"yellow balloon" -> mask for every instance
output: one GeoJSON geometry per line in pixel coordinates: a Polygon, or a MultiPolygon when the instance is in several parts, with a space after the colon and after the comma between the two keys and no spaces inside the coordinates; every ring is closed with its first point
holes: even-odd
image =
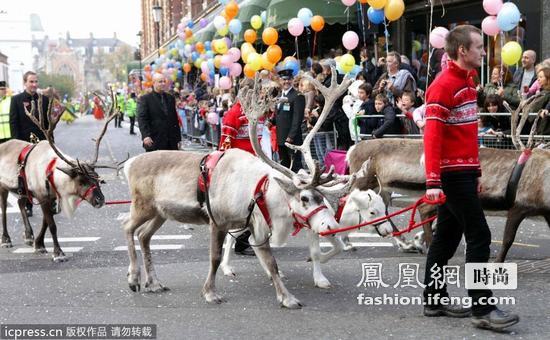
{"type": "Polygon", "coordinates": [[[504,63],[509,66],[516,64],[521,59],[522,53],[522,49],[520,45],[516,42],[514,41],[510,41],[503,46],[501,52],[501,57],[504,63]]]}
{"type": "Polygon", "coordinates": [[[275,65],[269,61],[268,57],[267,56],[267,52],[264,52],[262,55],[262,68],[270,71],[273,69],[275,65]]]}
{"type": "Polygon", "coordinates": [[[194,61],[194,66],[199,69],[200,69],[201,64],[203,60],[201,58],[197,58],[195,62],[194,61]]]}
{"type": "Polygon", "coordinates": [[[221,57],[222,59],[221,55],[216,55],[214,58],[214,64],[215,68],[219,69],[221,65],[221,57]]]}
{"type": "Polygon", "coordinates": [[[385,6],[387,1],[385,0],[367,0],[367,2],[372,8],[377,9],[381,9],[385,6]]]}
{"type": "Polygon", "coordinates": [[[405,7],[403,0],[388,0],[388,1],[384,9],[384,12],[387,19],[391,21],[395,21],[397,20],[403,15],[405,7]]]}
{"type": "Polygon", "coordinates": [[[225,54],[228,50],[227,45],[225,39],[218,39],[215,43],[215,48],[217,53],[221,54],[225,54]]]}
{"type": "Polygon", "coordinates": [[[250,23],[252,27],[256,30],[258,30],[262,25],[262,20],[260,16],[259,15],[255,15],[251,17],[251,19],[250,23]]]}
{"type": "Polygon", "coordinates": [[[339,64],[341,70],[346,73],[350,72],[354,67],[355,65],[355,61],[354,57],[350,54],[346,54],[340,57],[339,64]]]}
{"type": "Polygon", "coordinates": [[[252,44],[244,42],[241,46],[241,57],[244,63],[247,63],[248,59],[248,57],[251,53],[255,53],[256,51],[252,44]]]}
{"type": "Polygon", "coordinates": [[[223,28],[217,30],[217,33],[221,36],[226,36],[228,34],[229,30],[228,26],[224,26],[223,28]]]}
{"type": "Polygon", "coordinates": [[[257,71],[261,69],[262,65],[262,56],[257,53],[253,52],[248,56],[247,65],[249,65],[250,69],[257,71]]]}
{"type": "Polygon", "coordinates": [[[166,53],[166,49],[162,47],[160,48],[159,49],[159,54],[161,54],[161,55],[166,53]]]}

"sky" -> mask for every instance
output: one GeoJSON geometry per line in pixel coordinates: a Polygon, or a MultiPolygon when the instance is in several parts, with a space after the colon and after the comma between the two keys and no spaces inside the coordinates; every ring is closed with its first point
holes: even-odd
{"type": "Polygon", "coordinates": [[[20,14],[26,14],[35,13],[39,15],[45,32],[52,38],[58,38],[62,33],[63,37],[69,30],[72,38],[88,38],[91,31],[98,38],[105,38],[112,37],[115,31],[118,38],[133,46],[138,46],[138,39],[136,35],[141,29],[141,0],[1,0],[0,9],[11,11],[20,14]]]}

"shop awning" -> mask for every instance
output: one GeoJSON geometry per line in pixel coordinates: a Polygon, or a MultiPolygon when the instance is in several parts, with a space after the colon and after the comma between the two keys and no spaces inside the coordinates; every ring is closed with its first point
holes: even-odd
{"type": "Polygon", "coordinates": [[[345,24],[349,18],[350,22],[355,23],[356,21],[355,14],[357,9],[356,5],[352,6],[347,11],[347,7],[342,4],[341,0],[271,0],[267,10],[267,25],[272,27],[279,28],[287,27],[286,26],[289,20],[297,16],[298,11],[302,8],[308,8],[312,11],[314,15],[321,15],[327,24],[333,24],[338,23],[345,24]]]}
{"type": "Polygon", "coordinates": [[[266,10],[269,4],[269,0],[244,0],[239,6],[239,12],[237,17],[243,25],[243,27],[250,22],[250,18],[255,15],[260,15],[262,11],[266,10]]]}

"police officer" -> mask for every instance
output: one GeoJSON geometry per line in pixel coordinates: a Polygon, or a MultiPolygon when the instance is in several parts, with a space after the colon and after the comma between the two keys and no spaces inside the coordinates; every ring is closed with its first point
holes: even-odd
{"type": "Polygon", "coordinates": [[[7,85],[5,81],[0,81],[0,144],[10,139],[11,139],[11,132],[9,120],[9,116],[11,100],[11,96],[7,96],[7,85]]]}

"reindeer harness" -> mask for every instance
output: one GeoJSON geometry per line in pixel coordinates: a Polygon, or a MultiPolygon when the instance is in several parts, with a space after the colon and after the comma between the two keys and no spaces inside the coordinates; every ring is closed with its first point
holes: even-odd
{"type": "Polygon", "coordinates": [[[505,202],[507,207],[510,208],[514,203],[516,197],[518,185],[523,171],[526,164],[532,154],[532,148],[523,150],[514,167],[510,176],[507,186],[505,196],[505,202]]]}
{"type": "Polygon", "coordinates": [[[27,181],[26,172],[25,170],[27,161],[30,154],[36,146],[38,144],[29,144],[23,148],[18,157],[18,167],[19,171],[18,178],[18,187],[17,192],[20,197],[26,196],[29,202],[32,203],[33,199],[32,193],[29,191],[27,181]]]}

